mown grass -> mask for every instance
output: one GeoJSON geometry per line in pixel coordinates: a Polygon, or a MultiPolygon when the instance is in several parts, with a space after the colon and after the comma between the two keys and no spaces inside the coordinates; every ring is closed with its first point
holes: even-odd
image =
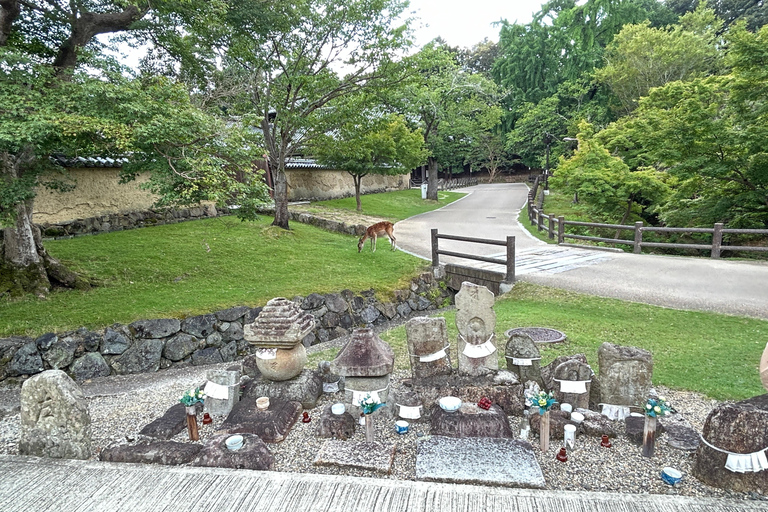
{"type": "MultiPolygon", "coordinates": [[[[543,212],[549,215],[563,216],[568,220],[574,221],[595,222],[584,210],[583,206],[573,203],[573,196],[563,194],[550,189],[550,193],[545,198],[543,206],[543,212]]],[[[535,237],[545,242],[552,244],[557,244],[557,236],[555,235],[554,239],[549,239],[547,229],[539,231],[535,224],[532,225],[527,216],[527,208],[520,210],[518,221],[535,237]]]]}
{"type": "Polygon", "coordinates": [[[395,289],[406,286],[411,277],[420,271],[424,264],[421,260],[399,251],[380,250],[358,254],[355,237],[328,232],[294,222],[289,232],[269,226],[273,218],[263,217],[257,222],[241,222],[231,216],[49,242],[45,244],[50,253],[75,269],[103,280],[104,285],[89,291],[54,291],[46,301],[33,298],[0,302],[0,336],[27,334],[32,336],[51,331],[59,332],[80,327],[97,328],[117,322],[126,323],[142,318],[183,317],[238,305],[262,305],[272,297],[303,295],[313,292],[324,293],[349,289],[357,292],[373,288],[384,297],[395,289]]]}
{"type": "MultiPolygon", "coordinates": [[[[467,194],[449,191],[438,191],[438,201],[422,200],[420,189],[408,189],[384,193],[365,195],[361,197],[362,214],[384,218],[394,221],[398,221],[439,208],[457,200],[467,194]]],[[[354,197],[344,198],[325,201],[313,202],[311,206],[318,206],[324,208],[330,208],[356,211],[356,201],[354,197]]]]}
{"type": "MultiPolygon", "coordinates": [[[[499,362],[501,369],[506,367],[503,355],[504,331],[515,327],[536,326],[553,328],[566,333],[568,339],[566,343],[542,349],[542,365],[560,355],[584,353],[597,372],[597,349],[604,342],[640,347],[652,352],[654,360],[653,384],[699,392],[719,400],[744,399],[764,392],[759,380],[758,365],[768,334],[768,322],[759,320],[709,313],[674,310],[636,303],[600,298],[519,282],[509,294],[498,300],[495,305],[497,320],[496,335],[500,341],[499,362]]],[[[404,327],[400,326],[380,336],[395,349],[397,368],[409,369],[404,327]]],[[[455,312],[450,311],[440,315],[445,316],[452,348],[452,359],[456,365],[456,343],[455,312]]],[[[314,355],[313,360],[332,359],[336,349],[314,355]]]]}

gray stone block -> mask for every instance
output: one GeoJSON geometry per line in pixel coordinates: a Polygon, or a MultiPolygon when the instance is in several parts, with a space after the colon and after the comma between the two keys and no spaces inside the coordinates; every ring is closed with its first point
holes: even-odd
{"type": "Polygon", "coordinates": [[[72,363],[78,343],[76,338],[72,336],[65,336],[67,337],[57,339],[42,355],[43,359],[54,369],[60,369],[65,368],[72,363]]]}
{"type": "Polygon", "coordinates": [[[34,341],[30,340],[18,349],[11,360],[6,369],[7,376],[18,376],[38,373],[44,371],[43,361],[41,356],[34,341]]]}
{"type": "Polygon", "coordinates": [[[488,485],[499,485],[512,487],[544,489],[546,485],[543,474],[534,454],[533,447],[527,441],[496,438],[469,438],[461,439],[438,436],[433,436],[418,443],[416,462],[416,479],[421,480],[488,485]]]}
{"type": "Polygon", "coordinates": [[[175,441],[154,441],[154,442],[131,445],[126,444],[122,445],[110,446],[101,451],[99,455],[100,460],[109,462],[155,464],[170,465],[180,465],[190,463],[199,453],[202,448],[200,444],[173,442],[175,441]]]}
{"type": "Polygon", "coordinates": [[[214,314],[218,320],[224,322],[233,322],[241,318],[249,312],[251,308],[244,306],[239,306],[231,308],[224,310],[218,311],[214,314]]]}
{"type": "Polygon", "coordinates": [[[192,363],[194,366],[198,366],[216,364],[224,362],[224,361],[218,349],[214,347],[207,348],[196,350],[192,355],[192,363]]]}
{"type": "Polygon", "coordinates": [[[216,316],[213,314],[209,314],[205,315],[200,315],[184,319],[181,323],[181,330],[198,338],[203,339],[215,332],[216,316]]]}
{"type": "Polygon", "coordinates": [[[181,325],[178,319],[152,319],[148,320],[139,320],[128,325],[132,334],[137,338],[145,339],[164,338],[177,333],[180,329],[181,325]]]}
{"type": "Polygon", "coordinates": [[[110,375],[111,369],[100,353],[96,352],[88,352],[73,362],[70,367],[70,371],[75,380],[81,381],[98,377],[102,377],[110,375]]]}
{"type": "Polygon", "coordinates": [[[233,451],[228,450],[225,443],[230,434],[220,434],[213,437],[207,441],[191,465],[197,466],[238,469],[265,470],[271,469],[274,462],[274,458],[265,443],[257,436],[253,434],[241,434],[244,439],[243,445],[239,450],[233,451]]]}
{"type": "Polygon", "coordinates": [[[159,339],[146,339],[135,344],[123,353],[112,360],[111,365],[114,371],[119,374],[128,374],[148,372],[154,372],[159,370],[163,347],[163,341],[159,339]]]}
{"type": "Polygon", "coordinates": [[[327,466],[350,467],[365,469],[387,474],[391,472],[393,462],[396,449],[396,444],[388,445],[378,442],[370,443],[332,440],[328,440],[323,444],[314,461],[314,465],[327,466]]]}
{"type": "Polygon", "coordinates": [[[130,345],[130,339],[123,333],[117,330],[108,327],[105,331],[104,337],[102,341],[100,352],[104,355],[119,355],[126,351],[130,345]]]}
{"type": "Polygon", "coordinates": [[[189,334],[181,332],[166,341],[162,356],[172,361],[180,361],[192,354],[196,350],[201,347],[200,341],[195,337],[189,334]]]}

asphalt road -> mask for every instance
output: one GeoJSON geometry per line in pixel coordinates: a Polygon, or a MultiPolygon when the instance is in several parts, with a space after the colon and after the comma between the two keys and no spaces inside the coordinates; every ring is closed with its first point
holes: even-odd
{"type": "MultiPolygon", "coordinates": [[[[709,311],[768,319],[768,262],[754,262],[607,252],[583,265],[564,265],[558,270],[531,271],[518,276],[518,280],[605,297],[610,297],[679,309],[709,311]]],[[[437,228],[439,233],[502,240],[509,235],[515,235],[517,255],[535,259],[540,253],[558,251],[554,247],[531,237],[517,222],[518,211],[526,205],[528,187],[523,184],[495,184],[477,186],[458,190],[470,193],[466,197],[441,209],[398,222],[395,229],[399,247],[427,259],[431,259],[430,228],[437,228]]],[[[440,240],[441,249],[485,255],[502,253],[503,247],[440,240]]],[[[462,264],[473,266],[483,265],[463,259],[462,264]]],[[[441,256],[441,263],[459,261],[441,256]]],[[[595,252],[587,249],[576,251],[595,252]]]]}

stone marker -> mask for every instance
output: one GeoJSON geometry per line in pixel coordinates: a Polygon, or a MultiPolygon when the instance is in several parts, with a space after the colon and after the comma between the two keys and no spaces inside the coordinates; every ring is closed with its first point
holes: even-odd
{"type": "Polygon", "coordinates": [[[223,434],[215,435],[207,441],[191,465],[197,466],[237,469],[268,470],[272,468],[274,462],[274,458],[267,446],[257,435],[247,433],[242,435],[244,439],[243,445],[239,450],[233,451],[228,450],[225,443],[230,434],[223,434]]]}
{"type": "Polygon", "coordinates": [[[317,432],[318,437],[325,438],[335,438],[341,440],[346,440],[351,438],[354,434],[356,421],[350,413],[346,411],[338,415],[332,413],[330,404],[324,408],[318,421],[317,432]]]}
{"type": "Polygon", "coordinates": [[[368,443],[364,442],[329,440],[323,444],[314,461],[314,465],[325,466],[353,467],[375,471],[381,473],[390,474],[396,450],[396,444],[387,445],[379,442],[368,443]]]}
{"type": "Polygon", "coordinates": [[[612,344],[605,342],[598,348],[598,359],[600,382],[601,400],[606,404],[628,407],[641,405],[646,401],[651,387],[653,367],[652,355],[649,351],[637,348],[612,344]]]}
{"type": "Polygon", "coordinates": [[[280,297],[271,299],[253,322],[244,326],[244,339],[258,349],[256,355],[257,359],[256,363],[263,377],[275,381],[283,381],[291,379],[300,374],[307,360],[306,350],[302,342],[303,338],[312,331],[315,325],[314,317],[300,308],[296,303],[280,297]]]}
{"type": "Polygon", "coordinates": [[[433,481],[488,485],[499,485],[511,487],[544,489],[546,485],[542,472],[531,445],[527,441],[497,438],[457,438],[433,436],[418,443],[416,462],[416,479],[433,481]]]}
{"type": "Polygon", "coordinates": [[[566,355],[557,357],[547,365],[541,368],[541,375],[543,383],[543,391],[555,391],[559,386],[554,381],[554,372],[557,367],[564,362],[571,360],[575,360],[587,364],[587,360],[585,354],[577,354],[573,355],[566,355]]]}
{"type": "Polygon", "coordinates": [[[91,456],[91,423],[86,400],[79,386],[61,370],[48,370],[30,378],[22,386],[20,398],[21,404],[21,428],[19,444],[19,454],[55,458],[87,459],[91,456]]]}
{"type": "Polygon", "coordinates": [[[677,413],[673,414],[669,414],[659,417],[659,421],[657,424],[657,434],[658,432],[658,424],[663,424],[666,433],[665,438],[668,445],[673,448],[683,451],[692,452],[696,451],[700,443],[700,438],[699,434],[681,414],[677,413]]]}
{"type": "Polygon", "coordinates": [[[246,433],[256,435],[267,443],[275,443],[283,441],[301,415],[302,407],[299,402],[270,398],[269,407],[265,410],[259,410],[256,405],[256,397],[245,397],[235,405],[232,411],[222,424],[219,430],[233,434],[242,434],[246,433]]]}
{"type": "Polygon", "coordinates": [[[488,288],[468,282],[464,282],[455,298],[456,308],[456,325],[459,332],[458,339],[458,372],[467,375],[482,375],[498,370],[498,358],[495,335],[496,315],[493,309],[494,301],[494,295],[488,288]]]}
{"type": "Polygon", "coordinates": [[[125,444],[110,446],[101,451],[99,455],[100,460],[108,462],[135,463],[172,465],[178,465],[190,463],[199,453],[202,447],[201,445],[192,443],[183,443],[171,441],[154,441],[147,443],[142,443],[134,445],[125,444]]]}
{"type": "MultiPolygon", "coordinates": [[[[582,414],[584,419],[577,430],[587,436],[600,437],[607,434],[610,438],[616,438],[619,432],[618,424],[600,413],[583,408],[578,408],[573,410],[582,414]]],[[[642,445],[642,424],[641,427],[641,440],[640,444],[642,445]]]]}
{"type": "Polygon", "coordinates": [[[592,375],[592,370],[590,366],[577,360],[570,360],[564,362],[555,368],[553,375],[553,389],[556,400],[560,403],[569,403],[575,408],[589,409],[590,390],[592,375]]]}
{"type": "Polygon", "coordinates": [[[505,413],[496,403],[490,409],[485,410],[472,403],[463,403],[459,410],[451,412],[444,411],[436,404],[431,413],[430,426],[431,435],[463,438],[470,437],[514,438],[505,413]]]}
{"type": "Polygon", "coordinates": [[[540,366],[540,352],[533,340],[529,335],[522,333],[513,333],[508,339],[505,350],[505,356],[507,369],[517,375],[520,382],[533,381],[543,385],[540,366]]]}
{"type": "MultiPolygon", "coordinates": [[[[630,415],[624,419],[625,425],[625,435],[633,444],[639,447],[643,445],[644,433],[645,416],[641,414],[637,416],[630,415]]],[[[659,438],[665,431],[664,426],[662,422],[657,422],[656,437],[659,438]]]]}
{"type": "Polygon", "coordinates": [[[387,403],[388,397],[390,375],[394,367],[394,353],[391,347],[375,334],[371,328],[354,329],[350,340],[339,352],[336,357],[331,363],[331,370],[345,377],[345,401],[357,406],[359,402],[366,394],[377,395],[380,402],[387,403]]]}
{"type": "Polygon", "coordinates": [[[406,322],[406,334],[413,379],[429,378],[438,375],[449,375],[453,372],[449,352],[449,346],[445,318],[414,317],[406,322]]]}
{"type": "Polygon", "coordinates": [[[721,404],[711,411],[704,424],[702,435],[704,441],[698,447],[692,472],[695,477],[708,485],[740,492],[768,493],[768,468],[757,471],[738,472],[725,468],[728,463],[736,469],[740,466],[754,468],[766,454],[765,450],[768,446],[768,393],[738,402],[721,404]]]}
{"type": "Polygon", "coordinates": [[[207,370],[206,377],[208,381],[205,387],[206,398],[204,404],[204,411],[212,415],[227,416],[232,410],[232,409],[239,399],[239,394],[240,372],[228,370],[207,370]]]}

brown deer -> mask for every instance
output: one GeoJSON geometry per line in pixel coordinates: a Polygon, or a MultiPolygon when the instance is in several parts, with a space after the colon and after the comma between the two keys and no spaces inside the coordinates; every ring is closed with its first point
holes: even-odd
{"type": "Polygon", "coordinates": [[[371,251],[375,253],[376,247],[377,237],[385,234],[389,237],[392,251],[396,250],[396,239],[393,234],[394,227],[392,222],[384,221],[375,224],[367,228],[365,234],[359,239],[358,246],[358,252],[361,252],[366,240],[371,239],[371,251]]]}

